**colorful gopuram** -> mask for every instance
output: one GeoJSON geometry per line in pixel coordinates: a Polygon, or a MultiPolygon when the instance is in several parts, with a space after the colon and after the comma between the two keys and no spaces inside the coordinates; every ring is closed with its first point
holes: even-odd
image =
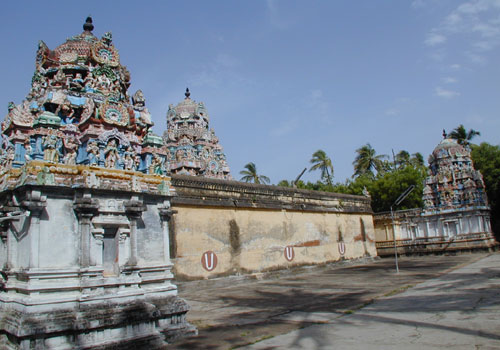
{"type": "Polygon", "coordinates": [[[492,249],[498,245],[493,236],[490,221],[490,212],[485,191],[485,187],[481,173],[474,169],[469,148],[460,144],[455,140],[450,138],[443,132],[444,139],[437,145],[429,158],[429,167],[423,193],[424,209],[420,208],[394,212],[394,223],[389,213],[379,213],[374,215],[374,221],[377,244],[377,254],[382,255],[394,255],[394,235],[396,236],[398,252],[406,254],[432,252],[443,252],[461,250],[486,249],[492,249]]]}
{"type": "Polygon", "coordinates": [[[171,199],[175,194],[165,168],[168,151],[161,138],[150,131],[152,124],[141,90],[129,98],[130,74],[121,63],[110,33],[105,33],[100,40],[93,34],[92,19],[87,17],[83,33],[70,38],[54,50],[50,50],[43,42],[39,43],[31,90],[25,100],[18,105],[10,102],[7,115],[1,126],[0,162],[0,349],[163,349],[170,340],[197,331],[184,319],[189,307],[178,295],[174,284],[170,257],[169,222],[172,215],[171,199]]]}
{"type": "Polygon", "coordinates": [[[186,88],[185,99],[175,106],[170,105],[167,114],[167,130],[164,135],[164,139],[169,152],[166,168],[169,173],[183,175],[191,175],[228,180],[232,179],[225,155],[217,137],[213,129],[209,129],[209,118],[208,113],[202,101],[198,103],[190,98],[190,91],[186,88]]]}
{"type": "Polygon", "coordinates": [[[452,210],[472,206],[487,206],[487,201],[483,179],[479,171],[474,169],[468,148],[459,144],[456,140],[448,138],[444,132],[444,138],[434,150],[429,159],[429,175],[426,180],[423,198],[426,211],[445,210],[452,210]]]}
{"type": "Polygon", "coordinates": [[[93,25],[89,17],[81,34],[70,38],[54,50],[50,50],[43,41],[39,42],[31,90],[26,99],[19,105],[9,104],[7,116],[1,126],[2,130],[1,161],[4,168],[18,168],[30,160],[41,160],[56,164],[96,166],[111,169],[135,170],[151,174],[165,174],[165,159],[168,152],[161,138],[150,132],[150,128],[153,124],[142,91],[138,90],[130,99],[128,92],[130,84],[130,74],[125,66],[121,65],[118,50],[113,46],[111,33],[105,33],[100,40],[92,34],[93,25]]]}

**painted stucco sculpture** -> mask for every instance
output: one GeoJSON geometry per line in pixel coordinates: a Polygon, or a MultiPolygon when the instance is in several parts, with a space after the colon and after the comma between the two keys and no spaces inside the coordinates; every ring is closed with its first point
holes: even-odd
{"type": "Polygon", "coordinates": [[[130,75],[121,62],[108,32],[100,40],[92,34],[92,20],[87,18],[83,33],[73,37],[52,51],[41,41],[39,45],[32,88],[25,101],[16,106],[12,102],[2,126],[0,177],[0,349],[162,349],[170,339],[197,332],[184,318],[189,306],[177,296],[177,289],[172,280],[168,223],[173,213],[169,202],[175,193],[165,172],[165,148],[161,139],[149,130],[152,125],[143,94],[138,90],[130,100],[127,90],[130,84],[130,75]]]}
{"type": "Polygon", "coordinates": [[[198,103],[191,99],[189,89],[186,88],[185,99],[175,106],[170,105],[167,114],[167,130],[164,135],[164,139],[169,151],[167,162],[167,169],[171,174],[188,175],[194,175],[212,178],[231,180],[230,170],[227,164],[225,155],[217,137],[213,129],[209,129],[209,118],[207,110],[202,102],[198,103]]]}
{"type": "Polygon", "coordinates": [[[426,180],[423,197],[425,209],[429,211],[436,210],[447,210],[470,206],[487,206],[487,201],[483,179],[479,171],[474,169],[468,148],[459,144],[456,140],[446,138],[446,133],[444,138],[434,150],[429,159],[429,175],[426,180]]]}
{"type": "Polygon", "coordinates": [[[1,126],[2,132],[2,143],[0,158],[3,165],[19,168],[29,160],[44,160],[55,164],[80,165],[89,165],[113,169],[136,170],[146,173],[166,174],[165,159],[168,152],[160,138],[152,133],[150,128],[153,124],[142,91],[138,90],[131,99],[127,91],[130,84],[130,74],[125,66],[121,65],[118,50],[113,46],[111,33],[105,33],[100,40],[92,34],[93,25],[90,18],[85,25],[83,33],[72,37],[52,51],[46,45],[43,41],[39,42],[36,60],[36,69],[33,76],[31,90],[25,100],[17,106],[13,103],[9,103],[7,115],[1,126]]]}

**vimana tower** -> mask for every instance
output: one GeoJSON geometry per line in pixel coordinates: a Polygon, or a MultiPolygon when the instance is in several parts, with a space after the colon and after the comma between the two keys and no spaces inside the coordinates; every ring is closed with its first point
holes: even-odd
{"type": "Polygon", "coordinates": [[[72,37],[52,51],[40,40],[36,57],[36,66],[30,91],[24,101],[18,105],[10,102],[7,116],[1,125],[0,164],[0,349],[161,349],[170,339],[197,332],[184,318],[189,307],[177,294],[177,288],[172,282],[168,224],[172,213],[169,200],[176,195],[166,174],[169,151],[162,138],[151,132],[152,121],[141,90],[129,95],[130,75],[113,44],[111,33],[106,33],[100,38],[94,37],[92,19],[87,17],[81,34],[72,37]]]}

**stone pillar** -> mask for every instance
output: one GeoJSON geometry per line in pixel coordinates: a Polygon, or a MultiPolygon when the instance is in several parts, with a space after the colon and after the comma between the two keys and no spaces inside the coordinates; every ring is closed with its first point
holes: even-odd
{"type": "Polygon", "coordinates": [[[133,266],[137,265],[137,220],[142,216],[142,212],[146,210],[146,207],[141,200],[140,200],[135,195],[131,200],[124,202],[125,211],[130,223],[130,253],[129,258],[128,265],[133,266]]]}
{"type": "Polygon", "coordinates": [[[169,201],[165,201],[163,207],[159,207],[159,212],[161,220],[161,224],[163,233],[163,245],[164,259],[166,263],[170,263],[170,248],[169,229],[168,224],[171,219],[173,214],[177,213],[177,211],[171,209],[169,201]]]}
{"type": "Polygon", "coordinates": [[[39,266],[40,233],[40,220],[46,206],[46,197],[41,195],[41,191],[33,190],[28,194],[28,199],[24,201],[20,204],[30,212],[31,219],[29,231],[30,252],[29,261],[29,268],[38,268],[39,266]]]}
{"type": "Polygon", "coordinates": [[[74,202],[73,207],[78,216],[80,239],[80,268],[88,268],[90,265],[90,241],[92,217],[96,215],[99,209],[99,205],[97,200],[91,198],[90,194],[86,194],[82,197],[76,198],[74,202]]]}

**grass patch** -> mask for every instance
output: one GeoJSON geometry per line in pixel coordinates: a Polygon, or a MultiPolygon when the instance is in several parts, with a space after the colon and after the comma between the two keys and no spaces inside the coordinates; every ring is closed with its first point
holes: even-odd
{"type": "Polygon", "coordinates": [[[387,297],[395,295],[403,292],[410,288],[414,287],[414,284],[409,284],[395,289],[384,294],[385,297],[387,297]]]}

